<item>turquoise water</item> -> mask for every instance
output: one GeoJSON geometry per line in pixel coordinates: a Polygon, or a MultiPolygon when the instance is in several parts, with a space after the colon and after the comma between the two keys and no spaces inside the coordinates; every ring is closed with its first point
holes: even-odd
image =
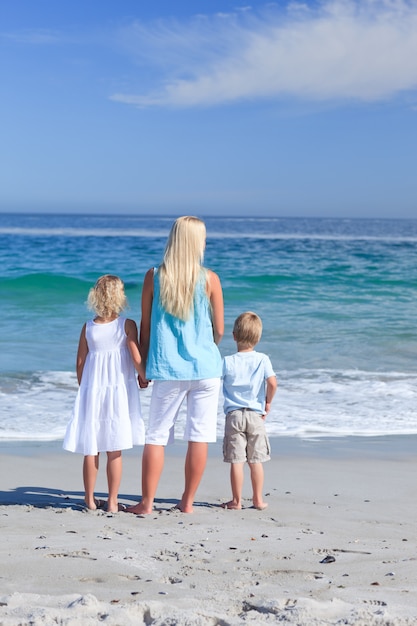
{"type": "MultiPolygon", "coordinates": [[[[244,310],[253,309],[263,318],[264,332],[259,349],[270,354],[280,385],[268,423],[270,435],[362,435],[417,432],[417,337],[416,322],[417,282],[417,220],[356,220],[260,218],[207,218],[206,264],[220,275],[224,291],[226,314],[226,333],[220,349],[224,355],[234,350],[231,332],[234,318],[244,310]]],[[[2,304],[0,367],[0,439],[61,439],[76,392],[74,365],[79,333],[89,314],[84,304],[89,289],[99,275],[109,272],[122,276],[130,304],[129,316],[140,322],[140,296],[143,277],[148,268],[159,263],[173,218],[106,216],[0,215],[0,289],[2,304]]],[[[141,394],[146,418],[149,392],[141,394]]],[[[220,436],[222,429],[221,405],[218,418],[220,436]]]]}

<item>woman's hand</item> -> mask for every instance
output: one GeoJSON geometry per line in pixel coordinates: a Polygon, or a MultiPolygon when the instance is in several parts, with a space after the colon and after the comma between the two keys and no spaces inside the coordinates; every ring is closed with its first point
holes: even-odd
{"type": "Polygon", "coordinates": [[[146,379],[143,379],[139,373],[138,375],[138,379],[139,387],[142,389],[144,389],[148,387],[150,381],[146,379]]]}

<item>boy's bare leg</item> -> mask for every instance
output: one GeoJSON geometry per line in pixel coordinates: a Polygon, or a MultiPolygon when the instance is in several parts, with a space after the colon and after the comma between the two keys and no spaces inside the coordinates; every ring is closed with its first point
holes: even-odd
{"type": "Polygon", "coordinates": [[[208,453],[208,443],[200,442],[193,442],[189,441],[185,463],[185,486],[181,501],[178,507],[183,513],[193,513],[193,504],[195,495],[202,478],[206,465],[208,453]]]}
{"type": "Polygon", "coordinates": [[[154,500],[157,488],[164,464],[164,446],[160,445],[145,444],[142,459],[142,495],[141,502],[134,506],[126,509],[128,513],[141,514],[148,514],[152,513],[154,500]]]}
{"type": "Polygon", "coordinates": [[[111,452],[107,452],[107,469],[108,491],[107,512],[118,512],[118,496],[122,475],[122,456],[121,451],[113,451],[111,452]]]}
{"type": "Polygon", "coordinates": [[[97,509],[97,504],[94,497],[94,492],[97,476],[99,465],[99,454],[95,455],[88,455],[84,456],[83,467],[83,478],[85,493],[85,501],[87,508],[93,510],[97,509]]]}
{"type": "Polygon", "coordinates": [[[244,478],[244,463],[231,463],[230,472],[230,476],[232,492],[232,500],[223,504],[223,508],[237,510],[242,508],[241,498],[243,486],[244,478]]]}
{"type": "Polygon", "coordinates": [[[253,493],[253,506],[260,510],[264,509],[269,505],[263,501],[262,495],[264,480],[264,472],[262,463],[249,463],[253,493]]]}

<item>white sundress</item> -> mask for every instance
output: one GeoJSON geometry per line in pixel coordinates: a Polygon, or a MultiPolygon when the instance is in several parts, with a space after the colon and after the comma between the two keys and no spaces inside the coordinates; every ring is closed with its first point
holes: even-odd
{"type": "Polygon", "coordinates": [[[109,323],[99,324],[91,320],[86,323],[86,338],[89,350],[86,358],[81,381],[75,403],[72,416],[67,428],[63,444],[65,450],[86,455],[95,455],[99,453],[128,449],[144,443],[144,423],[142,417],[136,371],[128,348],[125,327],[126,318],[119,317],[109,323]]]}

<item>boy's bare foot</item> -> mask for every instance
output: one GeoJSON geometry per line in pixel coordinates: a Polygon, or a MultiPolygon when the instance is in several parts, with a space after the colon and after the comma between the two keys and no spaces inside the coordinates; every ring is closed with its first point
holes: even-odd
{"type": "Polygon", "coordinates": [[[125,512],[130,513],[137,515],[144,515],[151,514],[153,510],[153,508],[149,509],[144,506],[142,502],[130,507],[126,507],[124,510],[125,512]]]}
{"type": "Polygon", "coordinates": [[[268,504],[264,502],[261,503],[257,505],[254,504],[253,507],[258,510],[263,510],[267,508],[268,506],[268,504]]]}
{"type": "Polygon", "coordinates": [[[221,507],[228,510],[241,510],[242,507],[241,504],[234,502],[236,501],[231,500],[231,501],[224,503],[221,504],[221,507]]]}

